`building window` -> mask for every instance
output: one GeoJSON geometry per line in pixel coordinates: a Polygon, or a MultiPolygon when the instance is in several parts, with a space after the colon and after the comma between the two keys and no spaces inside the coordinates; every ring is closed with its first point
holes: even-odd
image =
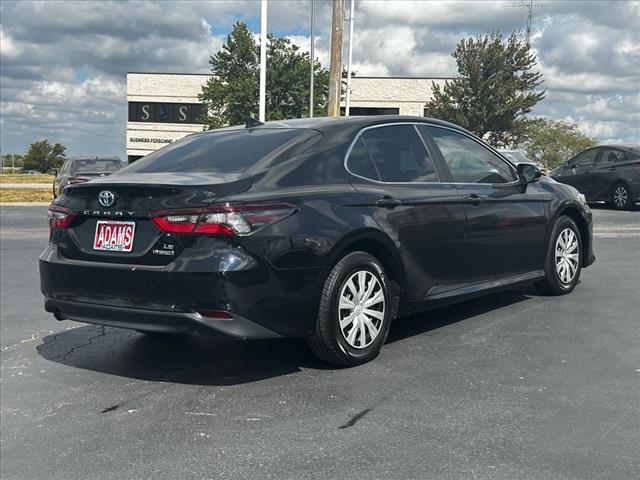
{"type": "Polygon", "coordinates": [[[201,118],[203,109],[202,104],[172,103],[144,102],[129,102],[129,109],[128,120],[132,122],[168,123],[191,124],[202,124],[201,118]]]}
{"type": "MultiPolygon", "coordinates": [[[[399,115],[399,108],[373,107],[350,107],[350,116],[362,116],[385,115],[399,115]]],[[[345,107],[341,107],[340,110],[342,116],[346,115],[345,114],[345,107]]]]}

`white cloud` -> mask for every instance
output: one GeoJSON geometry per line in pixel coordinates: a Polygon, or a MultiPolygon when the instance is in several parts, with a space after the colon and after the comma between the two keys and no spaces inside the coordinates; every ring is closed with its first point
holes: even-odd
{"type": "MultiPolygon", "coordinates": [[[[1,80],[0,146],[3,152],[25,150],[30,142],[44,137],[67,144],[71,153],[124,153],[124,131],[126,118],[125,73],[131,71],[209,72],[208,57],[221,47],[234,21],[245,21],[257,31],[260,3],[247,0],[233,2],[151,2],[3,2],[0,30],[1,80]]],[[[532,40],[544,78],[548,96],[535,109],[533,114],[579,122],[581,130],[604,141],[639,142],[640,82],[640,2],[573,2],[545,2],[535,10],[532,40]]],[[[457,70],[451,54],[460,38],[490,31],[508,33],[526,27],[526,12],[517,1],[379,1],[357,0],[355,20],[354,69],[359,76],[453,76],[457,70]]],[[[287,36],[305,52],[309,48],[310,1],[306,0],[269,1],[269,31],[287,36]]],[[[316,1],[316,56],[327,67],[328,63],[331,2],[316,1]]],[[[345,62],[347,40],[345,23],[345,62]]]]}

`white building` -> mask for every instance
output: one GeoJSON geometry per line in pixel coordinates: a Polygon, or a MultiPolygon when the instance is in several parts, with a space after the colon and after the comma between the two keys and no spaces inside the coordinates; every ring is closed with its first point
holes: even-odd
{"type": "MultiPolygon", "coordinates": [[[[128,73],[127,82],[128,118],[126,133],[126,145],[128,161],[133,161],[167,144],[177,140],[191,133],[202,131],[203,125],[198,122],[202,112],[198,97],[203,85],[211,76],[206,74],[128,73]]],[[[443,83],[445,79],[438,78],[378,77],[353,77],[351,84],[352,90],[350,108],[350,115],[371,115],[390,114],[423,116],[425,103],[431,98],[433,83],[443,83]]]]}

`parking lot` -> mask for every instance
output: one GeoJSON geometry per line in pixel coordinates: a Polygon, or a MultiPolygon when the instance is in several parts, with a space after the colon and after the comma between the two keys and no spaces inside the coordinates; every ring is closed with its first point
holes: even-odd
{"type": "Polygon", "coordinates": [[[596,264],[583,271],[581,282],[571,296],[541,297],[528,287],[505,292],[395,322],[381,355],[372,362],[352,369],[334,369],[315,361],[301,340],[221,342],[190,336],[158,339],[123,330],[56,320],[42,309],[37,260],[47,240],[46,207],[3,207],[1,230],[2,279],[1,288],[1,475],[3,479],[161,479],[300,478],[417,479],[435,478],[564,479],[631,479],[640,476],[638,441],[640,429],[640,212],[617,212],[594,206],[596,264]]]}

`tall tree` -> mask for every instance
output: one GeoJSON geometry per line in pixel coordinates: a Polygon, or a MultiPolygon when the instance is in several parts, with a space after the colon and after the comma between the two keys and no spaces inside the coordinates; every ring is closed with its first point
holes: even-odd
{"type": "MultiPolygon", "coordinates": [[[[257,114],[259,94],[259,46],[253,35],[244,23],[238,22],[234,26],[221,50],[211,57],[209,62],[214,76],[204,85],[199,98],[204,105],[205,116],[204,122],[212,128],[228,125],[242,124],[250,114],[257,114]]],[[[266,120],[275,120],[308,116],[310,68],[309,54],[300,52],[298,47],[286,38],[279,38],[269,35],[267,62],[266,120]]],[[[328,71],[315,61],[314,70],[314,108],[319,111],[325,108],[328,91],[328,71]]]]}
{"type": "Polygon", "coordinates": [[[473,132],[495,146],[506,146],[517,142],[523,134],[526,124],[525,116],[545,95],[545,91],[538,89],[543,82],[541,73],[534,71],[537,61],[528,44],[514,32],[506,41],[500,33],[491,34],[461,40],[452,55],[457,62],[458,76],[450,81],[446,80],[442,87],[435,85],[433,89],[433,98],[425,105],[428,115],[455,123],[473,132]]]}
{"type": "Polygon", "coordinates": [[[587,136],[578,131],[576,124],[539,118],[528,122],[525,128],[524,139],[520,146],[532,157],[539,159],[548,169],[553,169],[579,152],[596,144],[596,139],[587,136]]]}
{"type": "Polygon", "coordinates": [[[23,158],[23,169],[28,170],[32,169],[45,173],[54,168],[58,168],[63,164],[66,159],[65,152],[67,148],[58,143],[51,145],[48,140],[43,140],[32,143],[23,158]]]}

